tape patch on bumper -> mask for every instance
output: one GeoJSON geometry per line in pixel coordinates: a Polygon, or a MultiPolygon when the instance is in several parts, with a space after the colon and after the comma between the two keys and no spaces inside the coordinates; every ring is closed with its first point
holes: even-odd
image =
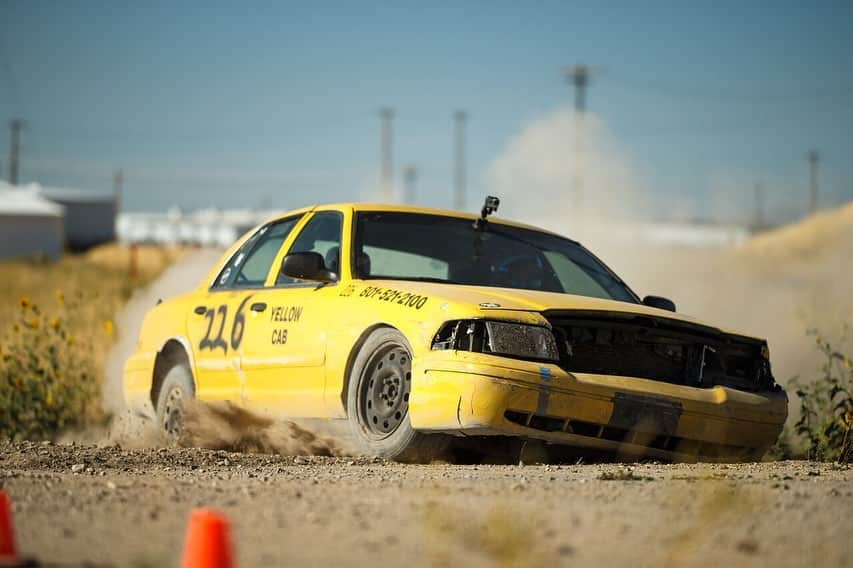
{"type": "Polygon", "coordinates": [[[665,399],[617,392],[613,398],[614,407],[608,425],[626,430],[665,435],[673,435],[676,431],[683,408],[681,403],[665,399]]]}

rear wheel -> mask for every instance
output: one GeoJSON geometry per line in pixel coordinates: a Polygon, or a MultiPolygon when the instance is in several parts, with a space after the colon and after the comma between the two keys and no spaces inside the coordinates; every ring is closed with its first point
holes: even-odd
{"type": "Polygon", "coordinates": [[[194,389],[191,371],[185,364],[176,364],[167,371],[160,389],[157,404],[157,412],[158,426],[165,436],[167,442],[171,445],[178,445],[184,433],[184,404],[194,397],[194,389]]]}
{"type": "Polygon", "coordinates": [[[408,410],[409,397],[411,390],[411,350],[405,338],[399,331],[389,328],[382,328],[373,332],[364,343],[355,360],[349,382],[347,397],[348,419],[353,436],[366,454],[402,461],[427,461],[440,457],[446,446],[446,437],[439,435],[428,435],[416,432],[411,426],[408,410]]]}

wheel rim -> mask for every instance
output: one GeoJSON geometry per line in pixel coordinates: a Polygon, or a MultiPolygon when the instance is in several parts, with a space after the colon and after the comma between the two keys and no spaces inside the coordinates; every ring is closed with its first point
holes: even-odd
{"type": "Polygon", "coordinates": [[[180,438],[183,431],[183,398],[184,394],[181,388],[175,386],[170,390],[166,399],[162,420],[162,426],[168,441],[175,444],[180,438]]]}
{"type": "Polygon", "coordinates": [[[363,429],[374,438],[384,438],[395,432],[407,415],[411,381],[411,358],[407,350],[399,344],[394,343],[377,349],[369,359],[360,378],[358,405],[358,417],[363,429]]]}

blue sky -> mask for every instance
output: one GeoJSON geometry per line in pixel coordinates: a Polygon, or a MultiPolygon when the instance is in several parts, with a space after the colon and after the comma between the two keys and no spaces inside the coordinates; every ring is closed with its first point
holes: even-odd
{"type": "MultiPolygon", "coordinates": [[[[708,218],[719,207],[719,185],[735,196],[731,214],[751,208],[752,185],[763,179],[773,217],[796,217],[805,209],[808,170],[805,155],[810,148],[820,149],[822,203],[828,205],[853,200],[853,2],[712,1],[622,2],[325,1],[309,2],[61,2],[1,0],[0,5],[0,121],[20,115],[29,122],[23,138],[23,178],[49,184],[108,191],[113,168],[123,167],[128,175],[122,204],[129,210],[156,210],[170,206],[254,206],[269,199],[275,207],[354,199],[370,188],[379,168],[379,107],[394,107],[397,187],[402,166],[413,163],[419,168],[418,202],[449,207],[452,189],[452,112],[461,107],[470,113],[468,142],[470,209],[487,188],[487,169],[527,123],[572,102],[572,92],[559,75],[562,66],[583,62],[608,68],[589,89],[588,106],[606,125],[642,179],[650,202],[665,216],[673,203],[687,204],[691,215],[708,218]]],[[[0,161],[7,168],[8,134],[0,135],[0,161]]]]}

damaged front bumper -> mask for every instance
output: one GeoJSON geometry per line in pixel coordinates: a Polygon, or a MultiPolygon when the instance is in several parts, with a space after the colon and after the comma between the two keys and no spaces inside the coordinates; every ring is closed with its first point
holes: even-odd
{"type": "Polygon", "coordinates": [[[414,362],[414,377],[409,407],[412,425],[416,430],[474,436],[487,435],[505,435],[542,440],[551,443],[613,452],[631,459],[642,456],[677,461],[740,461],[758,459],[776,441],[787,417],[787,395],[781,390],[751,393],[722,386],[699,388],[637,378],[566,372],[555,364],[529,362],[475,353],[445,350],[432,352],[414,362]]]}

